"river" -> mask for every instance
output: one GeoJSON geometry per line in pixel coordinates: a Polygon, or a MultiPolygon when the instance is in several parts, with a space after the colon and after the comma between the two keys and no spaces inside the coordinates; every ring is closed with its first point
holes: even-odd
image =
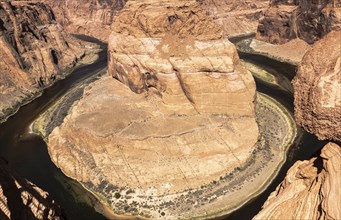
{"type": "MultiPolygon", "coordinates": [[[[65,94],[71,88],[103,70],[107,65],[107,56],[106,45],[94,39],[81,37],[89,41],[100,43],[103,50],[99,55],[99,59],[95,63],[77,68],[74,72],[64,79],[55,83],[54,85],[44,90],[43,94],[30,103],[20,108],[18,112],[7,120],[6,122],[0,125],[0,155],[9,161],[9,165],[17,171],[22,176],[31,181],[44,190],[48,192],[55,201],[60,204],[67,218],[73,220],[96,220],[107,219],[98,213],[90,206],[85,203],[79,201],[80,198],[94,198],[76,182],[65,176],[52,162],[47,151],[47,146],[43,139],[39,136],[28,132],[30,125],[39,115],[50,107],[57,100],[65,94]]],[[[250,219],[260,211],[261,207],[269,195],[284,178],[287,171],[295,161],[308,159],[322,148],[325,142],[318,141],[316,137],[301,130],[301,136],[295,142],[288,152],[287,159],[279,173],[265,191],[241,208],[227,216],[222,217],[221,219],[250,219]]],[[[276,61],[262,56],[246,54],[240,52],[240,57],[247,61],[251,61],[265,69],[271,70],[275,69],[279,75],[286,77],[290,80],[295,76],[295,67],[289,64],[276,61]]],[[[255,78],[257,87],[257,91],[264,93],[276,99],[282,104],[292,113],[293,111],[293,94],[289,91],[278,86],[267,83],[255,78]]]]}

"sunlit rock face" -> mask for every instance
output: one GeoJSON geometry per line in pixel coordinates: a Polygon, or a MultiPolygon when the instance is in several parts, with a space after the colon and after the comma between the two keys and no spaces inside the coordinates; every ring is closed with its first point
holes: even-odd
{"type": "Polygon", "coordinates": [[[299,38],[311,44],[320,39],[332,30],[341,30],[341,6],[339,1],[335,0],[320,0],[316,1],[300,0],[271,0],[269,9],[268,9],[260,20],[258,28],[257,39],[276,44],[281,44],[287,42],[292,39],[299,38]]]}
{"type": "Polygon", "coordinates": [[[267,9],[269,5],[269,0],[251,0],[253,1],[245,0],[197,0],[209,14],[213,18],[215,22],[219,24],[226,35],[229,37],[253,33],[257,33],[258,19],[262,16],[267,9]]]}
{"type": "Polygon", "coordinates": [[[41,3],[34,3],[22,1],[1,1],[0,4],[0,93],[0,118],[6,115],[6,111],[18,103],[26,99],[40,87],[46,86],[52,83],[58,76],[60,71],[68,67],[72,67],[75,63],[84,53],[83,45],[78,41],[71,37],[63,31],[62,27],[55,21],[53,13],[49,7],[41,3]]]}
{"type": "Polygon", "coordinates": [[[57,20],[68,32],[78,34],[84,34],[96,37],[106,42],[111,32],[110,27],[113,22],[114,18],[119,10],[123,8],[127,0],[60,0],[44,0],[45,3],[49,4],[52,8],[55,14],[57,20]]]}
{"type": "Polygon", "coordinates": [[[302,126],[308,131],[315,134],[319,139],[341,141],[341,77],[341,31],[336,32],[332,32],[319,41],[315,43],[311,49],[307,52],[299,66],[297,75],[294,80],[293,83],[295,91],[295,118],[298,124],[302,126]]]}
{"type": "Polygon", "coordinates": [[[340,169],[341,163],[341,147],[333,143],[328,143],[322,150],[321,155],[310,160],[300,161],[296,162],[289,170],[284,180],[270,196],[263,206],[261,212],[256,215],[253,219],[257,220],[270,219],[278,220],[283,219],[331,219],[336,220],[341,218],[341,209],[339,199],[341,196],[340,184],[341,186],[341,173],[340,169]]]}
{"type": "Polygon", "coordinates": [[[109,57],[108,76],[102,78],[85,89],[84,96],[73,108],[62,124],[53,131],[49,137],[49,150],[52,160],[69,176],[80,181],[92,190],[106,198],[112,208],[119,213],[134,214],[156,218],[171,218],[201,216],[222,209],[224,205],[221,200],[204,198],[204,203],[182,206],[184,196],[193,199],[197,190],[210,183],[218,184],[219,178],[243,165],[251,156],[258,137],[258,127],[256,123],[254,106],[255,92],[255,84],[251,75],[239,64],[239,58],[234,45],[230,43],[221,27],[197,1],[190,1],[130,0],[115,18],[109,42],[109,57]],[[196,209],[187,209],[193,205],[196,209]]]}
{"type": "Polygon", "coordinates": [[[50,198],[48,193],[45,192],[27,180],[21,177],[12,170],[8,166],[6,161],[0,157],[0,219],[6,220],[9,219],[28,219],[51,220],[61,220],[65,219],[62,212],[60,207],[50,198]]]}

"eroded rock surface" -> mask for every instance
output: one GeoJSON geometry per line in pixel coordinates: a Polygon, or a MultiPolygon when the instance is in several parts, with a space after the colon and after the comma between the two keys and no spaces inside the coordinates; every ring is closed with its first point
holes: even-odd
{"type": "Polygon", "coordinates": [[[204,8],[222,28],[225,33],[228,37],[231,37],[245,34],[256,33],[259,19],[264,13],[268,7],[270,1],[266,0],[255,0],[251,1],[247,0],[197,0],[204,8]]]}
{"type": "Polygon", "coordinates": [[[89,86],[84,92],[84,96],[73,108],[60,127],[55,128],[49,137],[49,150],[52,160],[69,176],[80,181],[90,189],[104,196],[115,212],[139,215],[156,218],[169,218],[197,216],[204,216],[224,209],[225,205],[219,199],[220,194],[215,193],[204,196],[202,203],[176,206],[186,196],[195,197],[195,191],[208,184],[217,185],[220,178],[246,164],[255,148],[258,136],[258,128],[255,118],[255,84],[250,73],[241,66],[235,47],[227,39],[222,27],[207,15],[206,9],[196,1],[136,1],[132,0],[127,2],[115,20],[109,42],[109,75],[89,86]]]}
{"type": "Polygon", "coordinates": [[[72,67],[78,59],[84,55],[84,48],[81,42],[71,37],[65,33],[60,25],[55,21],[53,13],[49,7],[44,4],[21,1],[1,1],[0,4],[0,98],[0,119],[8,114],[19,103],[29,98],[42,87],[44,87],[55,81],[62,70],[68,67],[72,67]]]}
{"type": "Polygon", "coordinates": [[[16,174],[14,171],[9,168],[4,159],[0,158],[0,219],[4,220],[15,219],[21,219],[26,220],[30,219],[49,220],[60,220],[64,219],[61,209],[49,196],[48,194],[30,182],[16,174]]]}
{"type": "Polygon", "coordinates": [[[340,205],[341,192],[340,188],[341,182],[341,147],[333,143],[328,143],[322,150],[321,155],[310,160],[300,161],[296,162],[289,170],[285,179],[269,197],[263,206],[261,212],[256,215],[253,219],[258,219],[260,220],[267,219],[334,219],[332,220],[341,219],[341,203],[340,205]]]}
{"type": "Polygon", "coordinates": [[[261,18],[258,28],[257,39],[276,44],[286,43],[292,39],[299,38],[310,44],[320,39],[332,30],[341,30],[341,6],[339,0],[320,0],[316,1],[304,0],[298,0],[294,1],[290,0],[271,0],[269,9],[265,13],[263,18],[261,18]]]}
{"type": "Polygon", "coordinates": [[[297,75],[293,81],[295,93],[295,118],[298,124],[304,127],[308,131],[315,134],[320,139],[325,139],[341,141],[341,56],[341,31],[336,32],[332,32],[324,38],[313,45],[312,49],[307,52],[299,66],[297,75]]]}
{"type": "Polygon", "coordinates": [[[65,0],[45,0],[43,1],[50,5],[55,13],[57,21],[70,33],[84,34],[96,37],[106,42],[111,32],[110,27],[113,22],[114,18],[118,11],[122,9],[125,4],[127,0],[71,0],[73,1],[65,0]]]}

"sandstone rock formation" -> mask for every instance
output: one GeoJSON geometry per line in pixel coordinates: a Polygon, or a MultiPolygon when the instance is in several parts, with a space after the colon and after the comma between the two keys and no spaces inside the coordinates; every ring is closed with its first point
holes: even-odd
{"type": "Polygon", "coordinates": [[[51,220],[56,220],[65,219],[63,215],[59,206],[50,198],[48,194],[36,186],[34,184],[19,176],[12,170],[8,166],[4,160],[5,159],[0,158],[0,219],[4,220],[15,219],[30,220],[28,219],[51,220]]]}
{"type": "Polygon", "coordinates": [[[320,39],[332,30],[341,30],[341,6],[339,0],[319,0],[315,1],[305,0],[271,0],[269,9],[265,13],[263,18],[261,18],[258,28],[257,39],[269,42],[275,44],[281,44],[290,41],[291,39],[300,38],[309,43],[310,44],[320,39]]]}
{"type": "Polygon", "coordinates": [[[68,32],[73,33],[90,35],[100,39],[106,41],[111,32],[110,27],[117,12],[122,9],[125,4],[126,0],[83,0],[79,1],[75,0],[71,1],[65,0],[58,1],[52,0],[44,0],[44,2],[48,3],[52,8],[56,16],[57,21],[62,25],[63,25],[68,32]]]}
{"type": "Polygon", "coordinates": [[[313,45],[312,49],[307,52],[299,66],[297,75],[293,81],[295,93],[295,118],[298,124],[304,127],[308,132],[313,133],[320,139],[325,139],[341,141],[341,56],[341,31],[336,32],[332,32],[324,38],[313,45]]]}
{"type": "Polygon", "coordinates": [[[333,143],[329,143],[322,149],[321,156],[313,158],[308,161],[298,161],[290,168],[285,179],[269,197],[263,206],[262,211],[256,215],[253,219],[257,220],[270,219],[274,220],[279,219],[332,219],[334,220],[341,219],[341,205],[340,200],[341,196],[341,192],[340,188],[341,184],[341,147],[333,143]]]}
{"type": "Polygon", "coordinates": [[[212,16],[216,23],[219,23],[225,34],[229,37],[231,37],[245,34],[256,33],[259,19],[264,13],[268,7],[270,1],[266,0],[255,0],[251,1],[247,0],[196,0],[201,4],[202,4],[205,10],[212,16]]]}
{"type": "Polygon", "coordinates": [[[84,55],[84,48],[80,42],[65,33],[60,25],[55,21],[53,13],[49,7],[41,3],[36,3],[21,1],[7,1],[0,1],[0,95],[0,119],[8,114],[11,109],[19,103],[28,98],[40,88],[48,85],[56,79],[62,70],[68,67],[72,67],[78,59],[84,55]]]}
{"type": "Polygon", "coordinates": [[[207,11],[197,1],[139,0],[130,0],[116,17],[109,41],[109,75],[90,85],[84,92],[84,96],[73,108],[60,127],[55,128],[49,137],[49,150],[52,160],[69,176],[80,181],[91,190],[103,196],[116,212],[159,218],[163,216],[169,218],[196,216],[204,216],[224,208],[217,193],[201,198],[202,202],[195,202],[198,198],[195,193],[209,184],[217,185],[220,178],[246,164],[251,155],[257,141],[258,129],[255,118],[255,84],[251,75],[239,64],[239,58],[234,45],[229,42],[221,26],[211,17],[207,15],[207,11]],[[185,206],[177,206],[178,202],[184,202],[185,196],[195,198],[185,206]]]}

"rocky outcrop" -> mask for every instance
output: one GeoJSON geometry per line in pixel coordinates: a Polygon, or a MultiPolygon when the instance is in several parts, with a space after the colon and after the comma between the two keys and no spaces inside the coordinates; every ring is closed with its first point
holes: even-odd
{"type": "Polygon", "coordinates": [[[295,93],[295,118],[298,124],[304,127],[308,131],[315,134],[320,139],[325,139],[341,141],[341,77],[341,31],[337,32],[332,32],[322,39],[314,44],[304,57],[298,69],[298,73],[293,82],[295,93]]]}
{"type": "Polygon", "coordinates": [[[15,219],[30,220],[28,219],[51,220],[57,220],[66,219],[63,215],[60,207],[50,198],[48,194],[36,186],[32,183],[21,177],[8,167],[7,163],[4,159],[0,158],[0,219],[4,220],[15,219]]]}
{"type": "Polygon", "coordinates": [[[340,203],[341,193],[340,187],[341,183],[341,148],[337,144],[329,143],[322,150],[320,156],[308,160],[296,162],[288,171],[284,180],[269,197],[263,206],[261,212],[256,215],[253,219],[257,219],[261,220],[266,219],[331,219],[335,220],[341,219],[341,207],[340,203]]]}
{"type": "Polygon", "coordinates": [[[153,1],[130,0],[116,17],[113,26],[113,31],[109,39],[109,75],[95,82],[85,89],[84,96],[72,109],[61,126],[54,129],[49,137],[49,151],[53,162],[69,176],[81,182],[91,190],[105,198],[115,212],[158,218],[172,218],[209,215],[218,211],[223,211],[226,206],[222,201],[223,189],[218,194],[214,193],[223,177],[245,165],[250,159],[258,138],[258,128],[255,118],[255,84],[250,73],[240,65],[237,52],[233,44],[228,41],[222,28],[207,13],[206,9],[195,1],[153,1]],[[204,191],[210,192],[200,197],[204,191]]]}
{"type": "Polygon", "coordinates": [[[55,21],[53,13],[49,7],[44,4],[21,1],[0,1],[0,66],[0,118],[5,116],[19,103],[29,98],[42,87],[49,85],[59,77],[61,71],[66,68],[74,66],[76,61],[84,55],[84,46],[77,40],[65,33],[60,25],[55,21]]]}
{"type": "Polygon", "coordinates": [[[122,9],[125,4],[127,0],[75,0],[71,1],[65,0],[61,0],[57,1],[53,0],[45,0],[43,1],[50,5],[55,13],[57,21],[70,33],[84,34],[92,36],[107,42],[109,36],[111,32],[110,27],[113,22],[114,18],[118,11],[122,9]]]}
{"type": "Polygon", "coordinates": [[[215,21],[215,22],[219,24],[224,32],[228,37],[232,37],[246,34],[255,33],[257,32],[258,21],[268,7],[269,1],[267,0],[255,0],[251,1],[247,0],[197,0],[215,21]]]}
{"type": "Polygon", "coordinates": [[[290,41],[291,39],[300,38],[310,44],[320,39],[332,30],[341,30],[341,6],[339,1],[335,0],[319,0],[315,1],[301,0],[271,0],[269,9],[265,12],[264,17],[260,19],[258,28],[257,39],[276,44],[281,44],[290,41]]]}

